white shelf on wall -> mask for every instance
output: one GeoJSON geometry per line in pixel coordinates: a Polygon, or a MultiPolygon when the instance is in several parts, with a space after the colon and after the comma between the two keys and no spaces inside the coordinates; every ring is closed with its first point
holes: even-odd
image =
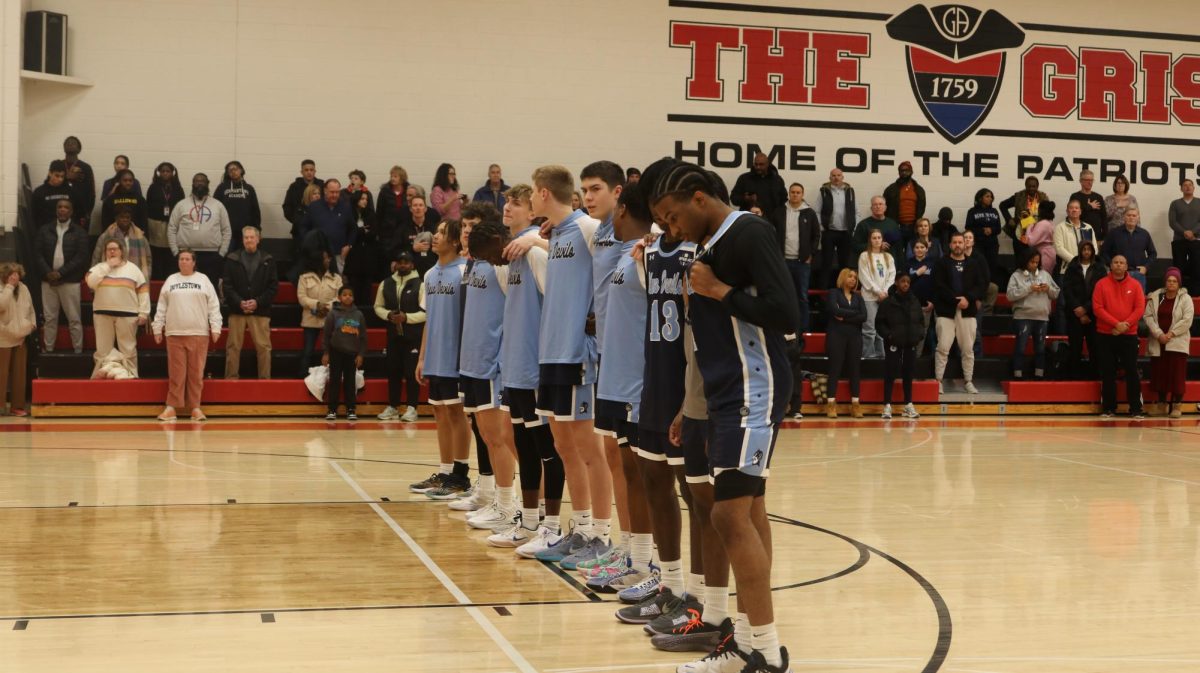
{"type": "Polygon", "coordinates": [[[74,77],[51,74],[27,70],[22,69],[20,75],[22,80],[43,81],[74,86],[89,87],[93,86],[93,82],[85,79],[74,77]]]}

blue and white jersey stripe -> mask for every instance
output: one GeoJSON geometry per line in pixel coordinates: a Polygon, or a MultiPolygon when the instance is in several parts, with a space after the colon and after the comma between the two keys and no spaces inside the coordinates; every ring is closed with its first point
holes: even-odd
{"type": "Polygon", "coordinates": [[[620,253],[606,292],[607,306],[604,339],[609,345],[608,356],[601,357],[597,399],[639,405],[641,400],[645,358],[644,342],[647,314],[647,297],[642,266],[629,254],[638,241],[627,241],[618,248],[620,253]]]}

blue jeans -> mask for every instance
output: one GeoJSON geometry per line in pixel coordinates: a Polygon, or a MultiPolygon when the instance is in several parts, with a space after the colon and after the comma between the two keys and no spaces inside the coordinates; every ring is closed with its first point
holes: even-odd
{"type": "Polygon", "coordinates": [[[796,260],[784,260],[791,275],[798,299],[800,312],[800,323],[798,327],[798,333],[807,333],[810,320],[809,288],[811,271],[811,263],[796,260]]]}
{"type": "Polygon", "coordinates": [[[1129,272],[1129,275],[1139,282],[1144,295],[1147,290],[1147,283],[1145,275],[1141,274],[1141,273],[1131,269],[1129,272]]]}
{"type": "Polygon", "coordinates": [[[322,331],[321,328],[306,328],[303,328],[304,343],[300,363],[300,378],[307,378],[309,366],[312,366],[312,358],[317,340],[322,331]]]}
{"type": "Polygon", "coordinates": [[[1032,338],[1034,353],[1034,370],[1036,375],[1043,375],[1045,368],[1045,343],[1048,325],[1048,320],[1014,319],[1014,325],[1016,340],[1012,362],[1014,374],[1024,374],[1025,352],[1027,342],[1032,338]]]}

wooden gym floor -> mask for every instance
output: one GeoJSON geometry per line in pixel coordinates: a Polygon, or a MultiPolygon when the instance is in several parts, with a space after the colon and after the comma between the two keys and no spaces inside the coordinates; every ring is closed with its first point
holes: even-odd
{"type": "MultiPolygon", "coordinates": [[[[274,671],[667,672],[692,656],[655,652],[639,627],[618,624],[611,598],[596,596],[542,565],[493,548],[442,505],[409,495],[405,485],[430,474],[436,459],[433,427],[359,422],[356,427],[312,421],[214,421],[200,428],[181,422],[172,430],[148,421],[37,421],[0,424],[0,670],[8,673],[88,671],[274,671]]],[[[1200,670],[1200,433],[1196,421],[1130,423],[1063,417],[1054,419],[923,419],[918,423],[808,420],[782,432],[768,488],[768,510],[773,514],[777,619],[795,671],[1012,673],[1187,672],[1200,670]]]]}

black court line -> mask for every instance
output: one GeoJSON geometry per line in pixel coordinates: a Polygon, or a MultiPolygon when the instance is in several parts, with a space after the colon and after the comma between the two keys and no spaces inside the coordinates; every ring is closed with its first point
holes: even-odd
{"type": "Polygon", "coordinates": [[[851,543],[859,551],[859,557],[854,564],[842,570],[820,578],[800,582],[776,587],[772,587],[771,591],[774,592],[809,586],[833,580],[853,573],[859,570],[866,565],[870,558],[871,552],[869,548],[862,544],[847,538],[846,541],[851,543]]]}
{"type": "Polygon", "coordinates": [[[507,607],[501,606],[495,606],[494,609],[499,615],[504,616],[512,616],[511,611],[507,607]]]}
{"type": "Polygon", "coordinates": [[[28,626],[29,620],[23,619],[15,622],[12,630],[17,631],[22,631],[26,630],[28,626]]]}
{"type": "Polygon", "coordinates": [[[78,502],[76,501],[72,501],[68,503],[67,507],[76,507],[78,506],[78,502]]]}
{"type": "Polygon", "coordinates": [[[268,623],[276,623],[276,621],[274,613],[261,613],[261,622],[265,624],[268,623]]]}
{"type": "Polygon", "coordinates": [[[933,585],[918,572],[903,562],[884,552],[843,534],[817,526],[779,515],[767,513],[771,520],[820,532],[842,539],[855,546],[868,551],[891,563],[899,569],[909,575],[928,594],[938,616],[939,627],[937,640],[932,654],[925,666],[921,669],[922,673],[934,673],[942,667],[947,657],[952,640],[953,626],[949,609],[944,599],[933,585]]]}
{"type": "Polygon", "coordinates": [[[603,600],[599,595],[579,582],[568,572],[555,563],[548,561],[538,561],[545,567],[555,574],[574,589],[587,598],[591,602],[602,602],[603,600]]]}
{"type": "Polygon", "coordinates": [[[228,500],[227,498],[226,504],[237,504],[237,500],[233,498],[229,498],[228,500]]]}

